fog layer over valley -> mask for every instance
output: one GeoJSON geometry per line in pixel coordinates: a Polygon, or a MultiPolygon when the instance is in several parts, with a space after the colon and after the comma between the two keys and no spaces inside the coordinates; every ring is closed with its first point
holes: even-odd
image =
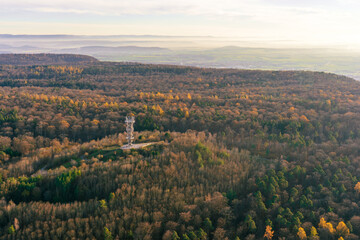
{"type": "Polygon", "coordinates": [[[225,68],[279,70],[305,70],[331,72],[355,78],[360,80],[360,52],[340,46],[331,46],[325,47],[302,45],[301,43],[271,40],[267,41],[254,39],[234,39],[214,37],[189,37],[153,36],[149,35],[141,36],[124,35],[114,36],[87,36],[65,35],[0,35],[0,53],[68,53],[89,55],[105,61],[119,61],[164,64],[186,65],[191,66],[225,68]]]}

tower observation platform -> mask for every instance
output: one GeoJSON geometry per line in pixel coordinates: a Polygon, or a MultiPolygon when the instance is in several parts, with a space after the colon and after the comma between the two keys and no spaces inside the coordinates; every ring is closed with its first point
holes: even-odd
{"type": "Polygon", "coordinates": [[[122,146],[121,149],[125,150],[128,149],[137,149],[145,147],[151,145],[156,144],[151,142],[149,143],[133,144],[134,136],[134,129],[135,117],[133,114],[129,114],[131,115],[126,116],[125,120],[126,126],[126,134],[127,144],[122,146]]]}

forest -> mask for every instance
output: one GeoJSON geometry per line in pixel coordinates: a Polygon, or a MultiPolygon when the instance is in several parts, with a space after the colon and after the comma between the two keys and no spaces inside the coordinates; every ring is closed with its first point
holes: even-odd
{"type": "Polygon", "coordinates": [[[9,63],[0,63],[0,239],[137,239],[189,240],[314,239],[360,239],[360,83],[350,78],[328,73],[304,71],[269,71],[201,68],[179,66],[110,62],[103,62],[80,56],[37,55],[24,57],[13,55],[9,63]],[[142,149],[122,150],[121,145],[126,144],[124,116],[135,114],[135,143],[154,142],[158,143],[142,149]]]}
{"type": "Polygon", "coordinates": [[[0,54],[0,65],[14,65],[12,64],[19,65],[47,65],[54,64],[58,65],[71,64],[85,64],[91,62],[97,62],[98,60],[90,56],[83,55],[69,54],[55,54],[44,53],[40,54],[0,54]]]}

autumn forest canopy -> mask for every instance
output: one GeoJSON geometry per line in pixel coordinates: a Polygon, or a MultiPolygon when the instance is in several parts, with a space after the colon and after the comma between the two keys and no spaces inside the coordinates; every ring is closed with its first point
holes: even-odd
{"type": "Polygon", "coordinates": [[[127,239],[201,240],[302,239],[360,239],[360,83],[350,78],[328,73],[304,71],[266,71],[198,68],[179,66],[105,62],[81,55],[0,55],[0,239],[127,239]],[[126,143],[124,118],[129,113],[135,114],[135,143],[154,142],[158,143],[142,149],[124,151],[119,147],[126,143]]]}

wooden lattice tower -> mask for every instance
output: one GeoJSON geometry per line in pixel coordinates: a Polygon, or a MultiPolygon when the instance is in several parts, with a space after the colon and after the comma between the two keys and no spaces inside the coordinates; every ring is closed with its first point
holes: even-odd
{"type": "Polygon", "coordinates": [[[133,126],[135,122],[135,117],[130,115],[131,116],[126,116],[126,121],[125,119],[126,126],[127,136],[126,138],[128,142],[128,145],[131,146],[132,144],[132,142],[134,138],[133,134],[134,130],[134,127],[133,126]]]}

